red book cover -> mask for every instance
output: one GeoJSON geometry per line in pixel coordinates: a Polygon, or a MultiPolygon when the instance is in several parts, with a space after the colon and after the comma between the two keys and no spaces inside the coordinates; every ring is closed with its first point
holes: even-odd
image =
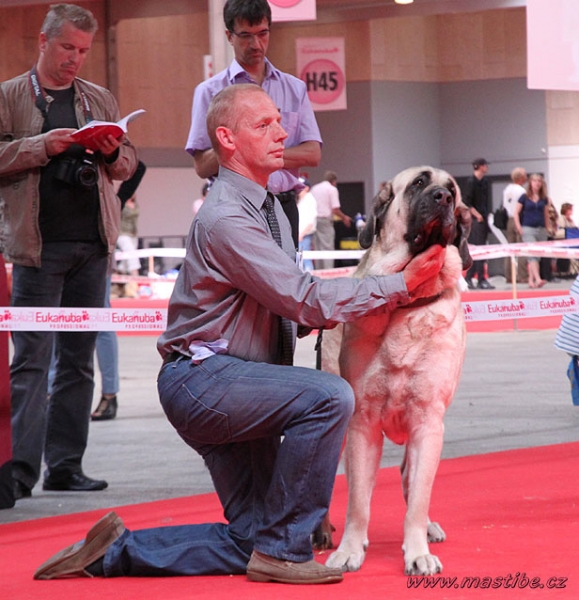
{"type": "Polygon", "coordinates": [[[116,139],[127,133],[128,123],[135,119],[147,111],[140,109],[131,113],[116,123],[94,120],[90,122],[72,134],[73,141],[79,144],[94,151],[99,150],[95,142],[95,138],[100,138],[107,135],[113,135],[116,139]]]}

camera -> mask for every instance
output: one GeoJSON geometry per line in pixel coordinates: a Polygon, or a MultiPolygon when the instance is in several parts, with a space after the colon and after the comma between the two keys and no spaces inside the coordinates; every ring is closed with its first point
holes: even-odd
{"type": "Polygon", "coordinates": [[[96,158],[92,152],[85,150],[78,156],[65,155],[61,156],[58,161],[57,167],[54,173],[55,178],[71,185],[86,188],[92,188],[97,184],[98,178],[98,168],[96,162],[96,158]]]}

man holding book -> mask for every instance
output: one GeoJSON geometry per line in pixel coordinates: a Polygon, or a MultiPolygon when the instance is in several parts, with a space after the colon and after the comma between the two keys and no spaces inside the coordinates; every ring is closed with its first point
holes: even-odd
{"type": "MultiPolygon", "coordinates": [[[[92,119],[117,122],[120,116],[116,100],[108,90],[77,77],[91,47],[98,25],[91,11],[69,4],[50,6],[39,36],[39,58],[30,71],[0,84],[0,195],[9,232],[4,250],[6,256],[13,264],[12,306],[103,307],[108,255],[114,251],[120,223],[120,207],[112,181],[129,179],[137,165],[136,150],[126,138],[104,135],[95,137],[95,153],[73,143],[72,133],[92,119]]],[[[16,499],[29,496],[40,475],[43,453],[47,467],[43,483],[43,490],[74,491],[92,491],[107,488],[107,481],[88,478],[82,471],[82,458],[86,448],[93,391],[93,359],[96,331],[35,332],[13,331],[14,354],[11,366],[14,495],[16,499]],[[47,406],[47,377],[53,346],[56,352],[56,373],[47,406]]]]}

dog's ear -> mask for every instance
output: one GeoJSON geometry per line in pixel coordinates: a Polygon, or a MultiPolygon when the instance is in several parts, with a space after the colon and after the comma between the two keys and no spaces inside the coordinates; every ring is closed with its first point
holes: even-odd
{"type": "MultiPolygon", "coordinates": [[[[375,217],[373,211],[367,218],[364,228],[359,232],[358,237],[358,242],[362,249],[368,249],[372,244],[374,239],[375,233],[376,227],[375,229],[376,222],[375,217]]],[[[376,198],[372,201],[375,202],[376,198]]]]}
{"type": "Polygon", "coordinates": [[[391,183],[388,181],[372,201],[372,211],[366,221],[366,225],[359,234],[358,240],[360,245],[363,249],[369,248],[372,244],[375,236],[380,230],[382,221],[388,208],[394,197],[391,183]]]}
{"type": "Polygon", "coordinates": [[[473,261],[468,248],[468,238],[470,233],[472,218],[470,210],[466,205],[459,201],[455,209],[456,229],[456,234],[453,244],[458,248],[464,270],[469,269],[472,265],[473,261]]]}

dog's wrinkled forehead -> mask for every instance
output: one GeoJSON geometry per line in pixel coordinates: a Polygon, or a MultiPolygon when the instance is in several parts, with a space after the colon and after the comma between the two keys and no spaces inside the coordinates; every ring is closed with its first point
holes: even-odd
{"type": "MultiPolygon", "coordinates": [[[[450,208],[448,193],[452,199],[452,208],[457,209],[461,204],[461,196],[460,191],[453,177],[445,171],[428,166],[409,168],[401,172],[390,181],[386,182],[373,200],[372,210],[368,216],[366,226],[359,235],[359,242],[362,248],[369,248],[373,241],[375,236],[383,241],[387,238],[392,240],[403,238],[408,232],[403,230],[409,226],[410,221],[417,225],[416,218],[428,220],[432,208],[437,206],[441,209],[450,208]]],[[[455,212],[451,211],[450,216],[455,212]]]]}
{"type": "Polygon", "coordinates": [[[456,205],[458,189],[454,180],[448,173],[442,170],[429,167],[414,167],[406,170],[398,174],[393,180],[392,185],[394,196],[409,202],[417,195],[422,193],[432,187],[443,187],[451,193],[456,205]]]}

